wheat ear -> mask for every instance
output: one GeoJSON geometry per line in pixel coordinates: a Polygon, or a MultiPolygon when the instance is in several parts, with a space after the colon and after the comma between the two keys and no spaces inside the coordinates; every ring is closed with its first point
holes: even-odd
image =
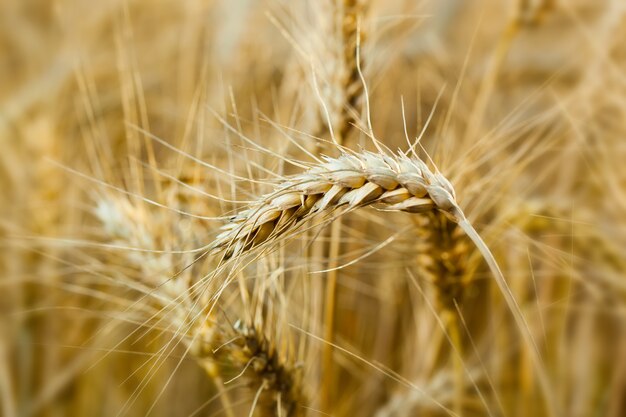
{"type": "Polygon", "coordinates": [[[358,103],[363,94],[363,85],[360,79],[359,69],[363,64],[356,60],[362,60],[362,56],[357,50],[361,46],[363,34],[363,30],[359,30],[359,19],[364,15],[366,6],[362,0],[343,0],[343,16],[341,28],[343,43],[343,60],[345,67],[345,73],[341,81],[345,97],[341,112],[338,134],[340,138],[345,139],[350,133],[357,121],[354,114],[358,112],[358,103]]]}
{"type": "MultiPolygon", "coordinates": [[[[143,309],[139,312],[148,315],[144,325],[158,325],[172,334],[176,340],[163,347],[169,351],[181,343],[213,381],[227,416],[233,417],[232,404],[228,394],[224,389],[221,375],[222,371],[211,351],[222,342],[221,329],[214,324],[213,318],[206,313],[202,303],[195,300],[199,297],[206,297],[207,289],[194,286],[192,269],[188,269],[175,276],[178,267],[173,255],[160,249],[169,243],[175,245],[189,238],[189,234],[180,229],[179,217],[160,215],[119,196],[105,194],[98,198],[95,214],[100,222],[102,238],[104,242],[128,248],[140,248],[145,251],[125,251],[123,255],[124,264],[129,268],[124,278],[125,284],[143,294],[143,303],[134,302],[132,306],[143,309]]],[[[108,252],[112,259],[120,255],[108,252]]]]}
{"type": "Polygon", "coordinates": [[[320,77],[320,83],[314,80],[315,91],[322,104],[316,124],[317,137],[330,132],[339,144],[343,145],[352,133],[356,131],[355,127],[359,119],[360,107],[364,94],[364,86],[360,76],[363,60],[360,50],[365,36],[361,23],[366,14],[369,2],[362,0],[326,0],[313,3],[319,16],[315,30],[321,34],[311,53],[316,74],[320,77]]]}
{"type": "Polygon", "coordinates": [[[448,180],[439,173],[433,173],[422,160],[401,154],[390,156],[363,152],[352,154],[344,154],[337,158],[325,157],[325,162],[289,179],[277,187],[275,191],[265,196],[245,210],[230,218],[212,245],[214,250],[224,250],[226,259],[239,255],[268,241],[273,241],[287,235],[305,221],[340,208],[352,209],[363,206],[376,204],[385,210],[418,213],[440,210],[458,222],[464,217],[456,202],[454,190],[448,180]]]}
{"type": "MultiPolygon", "coordinates": [[[[250,326],[244,326],[240,320],[232,328],[218,325],[214,315],[209,313],[207,298],[213,292],[207,287],[192,283],[195,271],[187,269],[177,275],[173,275],[177,267],[172,254],[166,253],[131,252],[125,252],[125,263],[138,270],[137,276],[127,279],[136,281],[128,284],[139,288],[147,299],[156,300],[156,306],[147,313],[151,318],[146,321],[161,322],[162,327],[170,330],[177,340],[171,343],[172,347],[180,343],[213,381],[227,416],[234,416],[234,406],[224,382],[223,375],[231,373],[233,368],[254,385],[258,395],[258,401],[253,408],[262,410],[259,415],[281,415],[296,417],[302,414],[301,404],[306,403],[299,374],[287,355],[283,354],[263,333],[250,326]]],[[[141,247],[148,250],[158,248],[159,242],[169,241],[175,245],[190,237],[178,226],[179,218],[158,216],[126,200],[112,196],[99,199],[96,214],[102,225],[103,238],[112,243],[127,247],[141,247]]],[[[173,195],[178,200],[179,194],[173,195]]]]}
{"type": "MultiPolygon", "coordinates": [[[[402,153],[391,155],[362,152],[350,154],[345,153],[337,158],[325,157],[325,162],[311,168],[305,173],[293,176],[277,186],[276,190],[230,219],[212,245],[213,251],[223,251],[224,258],[237,257],[256,247],[273,243],[288,236],[305,221],[331,211],[343,208],[349,211],[363,206],[376,205],[387,211],[403,211],[413,213],[440,212],[447,216],[463,230],[476,246],[488,265],[525,341],[532,352],[534,364],[545,392],[550,392],[548,379],[537,348],[529,328],[491,251],[467,219],[457,203],[454,189],[449,181],[439,172],[433,173],[423,161],[416,157],[410,157],[402,153]]],[[[554,403],[548,398],[547,402],[554,416],[554,403]]]]}

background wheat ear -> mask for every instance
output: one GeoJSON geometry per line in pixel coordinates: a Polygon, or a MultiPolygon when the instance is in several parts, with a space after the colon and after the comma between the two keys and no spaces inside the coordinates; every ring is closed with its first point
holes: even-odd
{"type": "Polygon", "coordinates": [[[278,347],[261,332],[246,324],[242,320],[237,320],[232,327],[233,341],[222,347],[226,354],[218,352],[218,357],[226,359],[243,372],[242,377],[247,379],[259,396],[256,398],[259,415],[265,416],[282,415],[295,417],[304,415],[305,411],[302,406],[308,403],[301,387],[301,372],[297,369],[295,364],[288,361],[278,347]]]}
{"type": "MultiPolygon", "coordinates": [[[[242,385],[243,380],[254,398],[250,406],[256,415],[270,415],[301,416],[303,411],[302,405],[307,404],[301,374],[278,340],[272,337],[275,331],[264,326],[261,319],[264,313],[247,315],[254,317],[254,327],[237,318],[241,307],[231,305],[221,299],[232,297],[233,293],[224,290],[223,283],[230,279],[228,272],[197,255],[197,249],[182,255],[156,249],[165,241],[182,249],[186,245],[194,246],[199,244],[197,238],[208,233],[201,220],[195,226],[194,239],[187,231],[184,215],[163,217],[159,211],[114,195],[105,194],[98,197],[95,212],[104,232],[102,238],[105,243],[127,250],[112,251],[105,247],[107,262],[119,262],[120,254],[128,270],[123,276],[126,285],[142,294],[145,302],[140,305],[130,305],[134,320],[146,327],[154,326],[171,335],[171,352],[179,345],[198,363],[212,381],[219,394],[225,412],[232,416],[238,415],[240,408],[233,400],[229,387],[242,385]],[[218,273],[209,272],[204,278],[198,277],[207,269],[218,273]]],[[[189,205],[189,196],[185,195],[186,187],[178,183],[164,183],[164,190],[170,190],[168,207],[182,209],[189,205]]],[[[263,311],[265,302],[261,293],[261,300],[253,300],[263,311]]],[[[249,297],[247,290],[241,290],[249,297]]]]}

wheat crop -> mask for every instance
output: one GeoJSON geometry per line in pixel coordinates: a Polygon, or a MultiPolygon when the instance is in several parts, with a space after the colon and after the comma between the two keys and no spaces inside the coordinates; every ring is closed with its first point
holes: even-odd
{"type": "Polygon", "coordinates": [[[475,1],[341,0],[299,1],[275,0],[109,0],[7,0],[0,3],[0,413],[7,417],[91,416],[364,417],[457,416],[619,417],[625,414],[626,366],[626,171],[623,166],[626,130],[626,8],[621,0],[479,0],[475,1]]]}

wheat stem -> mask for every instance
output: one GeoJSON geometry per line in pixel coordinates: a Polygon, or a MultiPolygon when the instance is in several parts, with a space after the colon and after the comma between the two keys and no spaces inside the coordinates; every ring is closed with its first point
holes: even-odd
{"type": "Polygon", "coordinates": [[[465,369],[462,356],[463,354],[462,344],[459,329],[459,324],[456,317],[455,311],[449,310],[444,310],[444,321],[452,346],[451,352],[453,364],[454,380],[454,388],[453,411],[461,417],[463,414],[463,402],[465,387],[464,375],[465,369]]]}
{"type": "Polygon", "coordinates": [[[474,243],[487,263],[491,271],[495,281],[507,304],[514,318],[523,338],[529,349],[536,372],[543,390],[549,415],[554,416],[560,415],[555,400],[548,376],[538,348],[535,342],[527,322],[522,314],[520,309],[493,255],[481,237],[465,217],[461,213],[461,217],[457,220],[459,225],[468,236],[474,243]]]}
{"type": "MultiPolygon", "coordinates": [[[[324,335],[326,340],[332,343],[334,340],[334,322],[336,303],[337,279],[337,261],[340,247],[341,219],[333,223],[331,227],[328,270],[326,274],[326,288],[324,318],[325,328],[324,335]]],[[[329,343],[323,347],[323,354],[322,369],[324,384],[322,388],[322,396],[321,401],[322,409],[331,409],[332,405],[332,396],[334,380],[333,375],[333,345],[329,343]]]]}

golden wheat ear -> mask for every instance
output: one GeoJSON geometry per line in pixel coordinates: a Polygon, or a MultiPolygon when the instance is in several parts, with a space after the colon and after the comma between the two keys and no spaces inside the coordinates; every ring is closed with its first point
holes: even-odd
{"type": "Polygon", "coordinates": [[[337,158],[326,157],[325,162],[287,180],[276,187],[275,191],[263,197],[246,209],[231,218],[213,244],[213,250],[224,250],[227,258],[240,255],[264,243],[275,241],[285,237],[304,221],[338,209],[349,209],[376,204],[385,210],[418,213],[437,209],[454,214],[457,210],[454,192],[449,182],[439,174],[433,174],[421,160],[403,155],[391,156],[364,152],[357,154],[344,154],[337,158]]]}
{"type": "Polygon", "coordinates": [[[326,157],[324,163],[313,167],[306,172],[292,177],[277,186],[274,192],[264,196],[255,203],[230,219],[212,245],[213,251],[223,251],[225,259],[243,255],[257,247],[271,245],[292,236],[297,228],[305,221],[335,210],[349,211],[363,206],[374,205],[386,211],[403,211],[413,213],[423,213],[436,210],[447,216],[461,228],[474,244],[488,265],[525,341],[533,352],[534,362],[542,381],[543,388],[548,391],[548,381],[540,359],[539,353],[529,328],[513,295],[491,251],[464,214],[457,202],[455,192],[450,182],[439,172],[433,173],[421,159],[400,153],[392,156],[368,152],[341,155],[336,158],[326,157]]]}

